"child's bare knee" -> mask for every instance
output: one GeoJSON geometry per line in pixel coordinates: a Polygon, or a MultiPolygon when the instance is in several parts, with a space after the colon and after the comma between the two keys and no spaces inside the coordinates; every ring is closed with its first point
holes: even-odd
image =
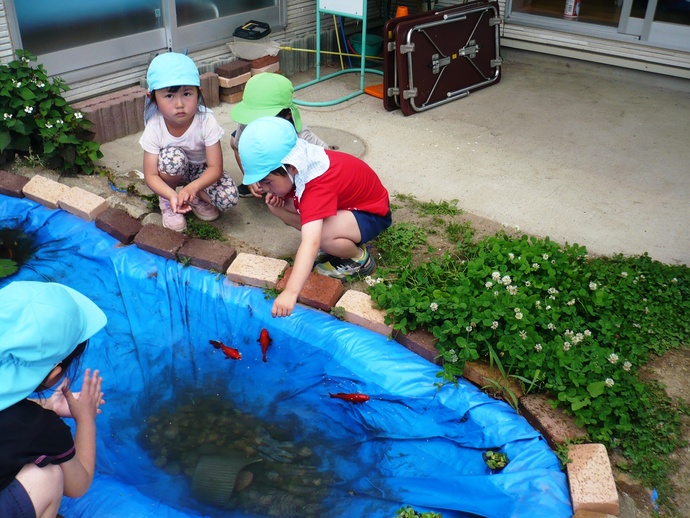
{"type": "Polygon", "coordinates": [[[16,478],[26,490],[37,512],[38,517],[42,516],[47,509],[53,509],[57,510],[63,495],[64,485],[64,476],[61,468],[57,465],[52,464],[45,467],[41,468],[33,464],[27,464],[21,469],[16,478]]]}

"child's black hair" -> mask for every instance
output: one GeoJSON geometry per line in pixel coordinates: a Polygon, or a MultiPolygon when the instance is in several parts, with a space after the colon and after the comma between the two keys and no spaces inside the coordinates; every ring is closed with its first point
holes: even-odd
{"type": "MultiPolygon", "coordinates": [[[[169,93],[175,93],[181,88],[181,84],[180,86],[173,86],[151,91],[150,99],[152,103],[157,105],[155,93],[158,91],[166,90],[169,93]]],[[[204,97],[200,87],[196,87],[199,101],[198,104],[200,106],[206,106],[204,97]]]]}
{"type": "Polygon", "coordinates": [[[281,165],[267,174],[273,174],[281,176],[285,176],[289,175],[285,167],[281,165]]]}
{"type": "Polygon", "coordinates": [[[283,108],[275,117],[279,117],[289,121],[293,126],[294,128],[295,124],[295,123],[292,116],[292,112],[291,108],[283,108]]]}
{"type": "MultiPolygon", "coordinates": [[[[62,366],[62,374],[61,378],[66,376],[70,380],[74,379],[74,374],[78,372],[81,358],[88,344],[88,339],[78,344],[75,348],[69,355],[56,365],[62,366]]],[[[42,384],[35,390],[39,398],[42,398],[43,392],[47,389],[42,384]]]]}

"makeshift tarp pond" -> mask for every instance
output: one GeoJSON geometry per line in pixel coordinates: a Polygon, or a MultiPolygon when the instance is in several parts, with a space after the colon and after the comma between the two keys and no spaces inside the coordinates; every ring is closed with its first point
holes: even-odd
{"type": "Polygon", "coordinates": [[[176,263],[120,243],[94,226],[61,210],[51,211],[28,200],[0,197],[0,227],[23,228],[36,244],[37,252],[14,276],[0,280],[0,286],[15,280],[59,281],[91,297],[108,315],[108,326],[91,340],[81,366],[101,369],[106,403],[98,420],[97,472],[92,488],[83,498],[63,500],[63,515],[71,517],[322,516],[392,517],[402,505],[440,512],[445,516],[521,516],[553,518],[572,515],[565,476],[543,438],[506,404],[492,399],[465,381],[436,390],[438,368],[391,340],[318,311],[298,306],[291,318],[271,319],[269,301],[261,289],[237,286],[219,275],[176,263]],[[489,450],[506,453],[511,462],[499,473],[492,473],[481,457],[489,450]],[[241,351],[241,360],[225,359],[225,354],[208,343],[215,339],[241,351]],[[370,400],[357,405],[328,395],[338,393],[366,393],[370,400]],[[264,327],[273,338],[264,363],[258,338],[264,327]]]}

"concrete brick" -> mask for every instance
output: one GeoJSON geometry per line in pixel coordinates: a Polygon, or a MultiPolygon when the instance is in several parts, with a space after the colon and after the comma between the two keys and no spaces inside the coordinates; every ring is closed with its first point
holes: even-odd
{"type": "Polygon", "coordinates": [[[259,69],[275,64],[279,62],[279,58],[277,55],[275,56],[268,55],[251,61],[251,69],[259,69]]]}
{"type": "Polygon", "coordinates": [[[495,367],[491,368],[489,363],[481,361],[475,362],[466,362],[463,372],[463,377],[481,388],[490,384],[492,380],[500,383],[501,386],[506,387],[518,398],[522,397],[524,393],[521,386],[514,378],[502,379],[500,371],[495,367]]]}
{"type": "Polygon", "coordinates": [[[589,438],[586,430],[576,425],[573,417],[566,414],[560,409],[555,409],[548,403],[549,397],[543,394],[529,394],[519,398],[520,412],[535,429],[539,430],[553,449],[573,439],[588,440],[589,438]]]}
{"type": "Polygon", "coordinates": [[[572,461],[567,463],[567,474],[573,508],[575,512],[580,510],[597,512],[607,514],[618,515],[620,509],[617,491],[606,449],[602,444],[577,444],[569,446],[569,459],[572,461]]]}
{"type": "Polygon", "coordinates": [[[231,104],[235,104],[241,102],[243,98],[243,91],[230,95],[220,95],[220,101],[226,103],[231,104]]]}
{"type": "Polygon", "coordinates": [[[237,93],[241,93],[244,91],[246,84],[241,84],[230,88],[220,87],[219,90],[220,96],[229,96],[237,93]]]}
{"type": "MultiPolygon", "coordinates": [[[[344,289],[342,284],[339,280],[311,272],[298,298],[299,303],[322,310],[326,312],[330,312],[332,308],[343,294],[344,289]]],[[[292,267],[288,267],[284,275],[275,288],[279,291],[283,291],[292,272],[292,267]]]]}
{"type": "Polygon", "coordinates": [[[25,185],[29,182],[28,178],[2,170],[0,170],[0,194],[17,198],[25,197],[22,191],[25,185]]]}
{"type": "Polygon", "coordinates": [[[144,130],[144,122],[143,117],[146,95],[145,91],[142,89],[137,87],[140,92],[140,95],[132,95],[123,99],[125,118],[125,125],[127,134],[130,135],[144,130]]]}
{"type": "Polygon", "coordinates": [[[219,97],[219,90],[218,75],[212,72],[201,74],[200,78],[202,94],[203,94],[205,105],[210,108],[217,106],[220,102],[219,97]]]}
{"type": "Polygon", "coordinates": [[[178,252],[178,256],[181,261],[189,260],[191,265],[200,268],[217,272],[225,273],[237,254],[236,250],[232,247],[221,242],[192,238],[183,245],[178,252]]]}
{"type": "Polygon", "coordinates": [[[436,338],[430,332],[423,330],[416,330],[405,334],[394,330],[393,337],[399,343],[420,356],[437,365],[442,365],[443,361],[439,356],[439,351],[435,348],[436,338]]]}
{"type": "Polygon", "coordinates": [[[280,277],[284,272],[288,265],[287,261],[279,259],[271,258],[244,253],[239,253],[226,272],[228,279],[236,283],[271,289],[276,287],[280,277]]]}
{"type": "Polygon", "coordinates": [[[578,510],[573,516],[573,518],[615,518],[615,515],[611,515],[606,513],[602,513],[583,510],[578,510]]]}
{"type": "Polygon", "coordinates": [[[280,64],[278,63],[273,63],[260,68],[252,68],[251,70],[251,74],[252,76],[257,75],[257,74],[266,72],[275,73],[279,72],[280,68],[280,64]]]}
{"type": "Polygon", "coordinates": [[[245,60],[237,59],[237,60],[218,66],[215,71],[218,76],[227,78],[231,78],[239,76],[250,72],[252,67],[250,62],[245,60]]]}
{"type": "Polygon", "coordinates": [[[185,235],[157,225],[149,224],[145,224],[134,239],[134,244],[143,250],[150,252],[168,259],[176,260],[176,253],[182,246],[186,239],[185,235]]]}
{"type": "Polygon", "coordinates": [[[92,221],[100,214],[109,208],[105,199],[99,196],[79,187],[71,187],[59,197],[58,202],[59,207],[68,212],[88,221],[92,221]]]}
{"type": "Polygon", "coordinates": [[[375,308],[371,298],[368,294],[354,290],[347,290],[337,303],[335,307],[344,309],[344,320],[387,336],[392,334],[392,327],[384,323],[385,311],[375,308]]]}
{"type": "Polygon", "coordinates": [[[239,75],[235,77],[231,78],[219,77],[219,86],[221,89],[226,88],[231,88],[240,85],[242,85],[248,81],[251,77],[251,72],[247,72],[247,73],[239,75]]]}
{"type": "Polygon", "coordinates": [[[104,231],[124,244],[130,244],[141,229],[143,224],[138,220],[132,217],[124,211],[114,208],[109,208],[96,217],[96,227],[104,231]]]}
{"type": "Polygon", "coordinates": [[[92,123],[90,130],[94,133],[94,141],[100,143],[103,135],[103,129],[102,114],[99,108],[101,102],[91,104],[85,107],[80,110],[84,117],[92,123]]]}
{"type": "Polygon", "coordinates": [[[54,209],[58,209],[58,201],[63,194],[69,191],[70,187],[40,175],[36,175],[27,182],[22,191],[26,197],[36,202],[40,203],[49,208],[54,209]]]}

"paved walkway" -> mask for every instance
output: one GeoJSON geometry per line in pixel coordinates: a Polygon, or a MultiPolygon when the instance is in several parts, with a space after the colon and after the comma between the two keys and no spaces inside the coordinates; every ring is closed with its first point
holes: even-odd
{"type": "MultiPolygon", "coordinates": [[[[329,107],[300,107],[304,122],[327,141],[365,160],[378,172],[389,191],[415,195],[418,199],[432,201],[457,199],[461,209],[554,241],[583,244],[594,254],[648,254],[664,263],[690,263],[690,81],[505,48],[501,82],[464,98],[406,118],[399,111],[387,112],[379,99],[366,95],[329,107]]],[[[269,255],[282,256],[294,254],[300,237],[270,216],[260,200],[241,200],[238,208],[225,214],[220,221],[226,233],[251,243],[269,255]]],[[[103,164],[123,175],[141,169],[142,157],[137,134],[103,145],[103,164]]],[[[297,99],[329,102],[357,89],[360,74],[347,74],[297,92],[297,99]]],[[[229,117],[230,105],[224,104],[213,109],[228,135],[235,128],[229,117]]],[[[224,144],[226,167],[238,182],[241,178],[226,138],[224,144]]],[[[297,85],[315,77],[313,71],[290,79],[297,85]]],[[[367,84],[381,83],[382,77],[367,73],[367,84]]]]}

